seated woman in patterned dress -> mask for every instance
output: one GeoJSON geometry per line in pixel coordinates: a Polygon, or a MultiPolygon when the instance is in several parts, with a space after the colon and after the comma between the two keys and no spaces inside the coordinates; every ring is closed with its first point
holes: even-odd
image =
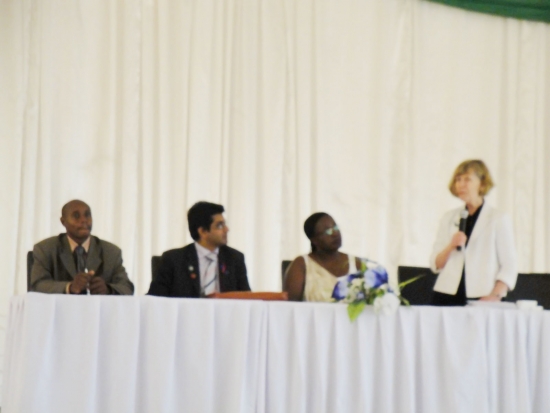
{"type": "Polygon", "coordinates": [[[358,271],[360,267],[360,259],[339,251],[342,241],[340,230],[331,216],[323,212],[318,212],[310,216],[304,223],[304,231],[311,243],[312,251],[293,260],[286,272],[283,290],[288,292],[290,300],[301,301],[330,302],[333,290],[339,278],[358,271]]]}

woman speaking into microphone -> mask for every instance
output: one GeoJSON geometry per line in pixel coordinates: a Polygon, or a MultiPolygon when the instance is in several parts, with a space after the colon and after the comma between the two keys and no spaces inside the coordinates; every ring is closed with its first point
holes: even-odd
{"type": "Polygon", "coordinates": [[[466,160],[457,167],[449,184],[450,192],[464,202],[464,206],[447,212],[441,220],[430,261],[432,271],[439,274],[435,283],[432,304],[452,306],[465,305],[468,299],[476,299],[488,301],[500,301],[515,285],[517,277],[517,262],[511,221],[508,216],[486,204],[484,198],[494,185],[490,173],[482,160],[466,160]]]}

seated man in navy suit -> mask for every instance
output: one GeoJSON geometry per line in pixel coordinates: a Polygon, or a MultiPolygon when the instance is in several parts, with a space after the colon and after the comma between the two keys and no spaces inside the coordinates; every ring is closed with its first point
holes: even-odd
{"type": "Polygon", "coordinates": [[[188,210],[188,223],[190,233],[195,242],[184,247],[167,251],[162,256],[162,261],[158,275],[151,283],[148,295],[175,297],[203,297],[216,292],[241,291],[250,291],[244,258],[242,253],[227,246],[227,234],[229,230],[223,217],[224,206],[207,202],[198,202],[188,210]]]}

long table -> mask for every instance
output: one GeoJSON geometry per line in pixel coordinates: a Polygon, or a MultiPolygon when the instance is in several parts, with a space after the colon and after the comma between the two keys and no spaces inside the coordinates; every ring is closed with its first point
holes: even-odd
{"type": "Polygon", "coordinates": [[[509,309],[469,307],[465,308],[403,307],[393,316],[376,315],[369,307],[353,324],[347,319],[346,305],[223,300],[175,299],[152,297],[81,297],[31,293],[11,299],[6,338],[2,413],[49,412],[269,412],[419,412],[547,412],[550,407],[550,311],[531,312],[509,309]]]}

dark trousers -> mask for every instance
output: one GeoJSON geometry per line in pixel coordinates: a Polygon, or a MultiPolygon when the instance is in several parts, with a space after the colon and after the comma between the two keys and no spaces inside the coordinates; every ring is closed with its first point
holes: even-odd
{"type": "Polygon", "coordinates": [[[461,279],[459,286],[457,291],[455,295],[451,295],[434,291],[432,298],[431,305],[436,306],[464,306],[467,304],[467,300],[465,282],[465,273],[463,268],[461,279]]]}

